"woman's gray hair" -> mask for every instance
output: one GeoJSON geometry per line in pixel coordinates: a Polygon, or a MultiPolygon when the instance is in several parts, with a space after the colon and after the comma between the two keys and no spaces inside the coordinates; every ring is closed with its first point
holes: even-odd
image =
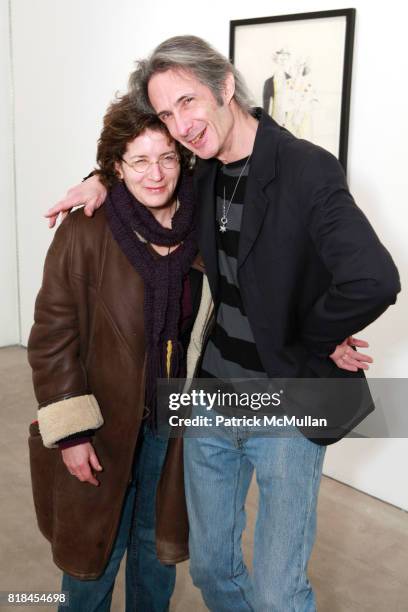
{"type": "Polygon", "coordinates": [[[217,51],[204,40],[195,36],[188,35],[172,37],[160,44],[147,59],[137,62],[135,71],[129,77],[129,95],[133,98],[134,102],[144,110],[150,112],[155,112],[150,103],[148,96],[148,84],[153,75],[171,69],[184,70],[193,74],[200,82],[211,90],[218,104],[223,105],[222,94],[227,74],[232,73],[235,80],[235,89],[234,98],[237,104],[244,112],[248,112],[252,104],[251,96],[242,76],[229,60],[217,51]]]}

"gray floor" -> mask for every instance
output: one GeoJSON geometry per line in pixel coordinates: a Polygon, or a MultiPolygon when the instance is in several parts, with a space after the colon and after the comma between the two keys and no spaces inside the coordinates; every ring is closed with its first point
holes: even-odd
{"type": "MultiPolygon", "coordinates": [[[[319,612],[408,612],[408,518],[406,513],[328,478],[324,478],[319,499],[318,520],[318,536],[310,566],[310,576],[317,594],[319,612]]],[[[37,530],[32,503],[28,469],[27,430],[29,422],[35,418],[36,406],[31,387],[31,376],[24,349],[13,347],[0,350],[1,410],[2,434],[0,438],[0,477],[1,515],[0,540],[0,590],[59,590],[59,571],[52,563],[48,544],[37,530]]],[[[187,562],[179,566],[176,589],[171,606],[172,612],[200,612],[206,610],[199,593],[190,582],[187,562]]],[[[244,540],[244,548],[248,564],[251,565],[251,546],[257,502],[256,487],[252,486],[247,504],[248,526],[244,540]]],[[[122,570],[116,583],[112,612],[124,611],[124,583],[122,570]]],[[[5,610],[23,609],[19,607],[1,607],[5,610]]]]}

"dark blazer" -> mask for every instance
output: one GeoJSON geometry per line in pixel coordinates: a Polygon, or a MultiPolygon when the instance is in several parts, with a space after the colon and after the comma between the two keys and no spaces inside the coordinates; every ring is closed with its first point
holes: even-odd
{"type": "MultiPolygon", "coordinates": [[[[371,225],[350,194],[342,167],[333,155],[312,143],[297,138],[280,126],[259,108],[254,112],[259,120],[247,184],[238,255],[238,279],[244,305],[263,366],[270,377],[288,378],[305,377],[365,377],[362,371],[355,374],[337,368],[329,357],[337,345],[372,322],[396,301],[396,295],[400,290],[398,271],[389,253],[380,241],[371,225]]],[[[205,265],[213,297],[217,302],[218,270],[215,234],[218,228],[215,216],[215,182],[219,161],[213,159],[199,161],[195,176],[195,184],[199,201],[199,246],[205,265]]],[[[353,418],[356,408],[350,405],[347,418],[353,418]]]]}

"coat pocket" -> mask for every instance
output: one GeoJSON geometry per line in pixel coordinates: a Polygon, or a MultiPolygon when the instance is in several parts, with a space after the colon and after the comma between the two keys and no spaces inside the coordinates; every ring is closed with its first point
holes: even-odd
{"type": "Polygon", "coordinates": [[[174,564],[188,559],[188,540],[189,530],[184,488],[183,463],[183,438],[175,438],[169,440],[168,448],[157,491],[156,500],[156,545],[158,557],[163,564],[174,564]]]}

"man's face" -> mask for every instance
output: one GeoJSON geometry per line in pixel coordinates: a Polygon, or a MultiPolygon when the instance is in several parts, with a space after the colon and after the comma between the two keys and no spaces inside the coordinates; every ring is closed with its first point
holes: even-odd
{"type": "Polygon", "coordinates": [[[184,71],[170,69],[165,72],[155,74],[150,80],[148,86],[148,93],[151,104],[160,118],[167,127],[172,136],[188,149],[201,158],[206,159],[217,157],[221,158],[230,138],[233,125],[233,119],[230,104],[233,92],[230,81],[226,84],[226,89],[223,93],[223,105],[219,105],[210,89],[198,81],[192,73],[184,71]]]}

